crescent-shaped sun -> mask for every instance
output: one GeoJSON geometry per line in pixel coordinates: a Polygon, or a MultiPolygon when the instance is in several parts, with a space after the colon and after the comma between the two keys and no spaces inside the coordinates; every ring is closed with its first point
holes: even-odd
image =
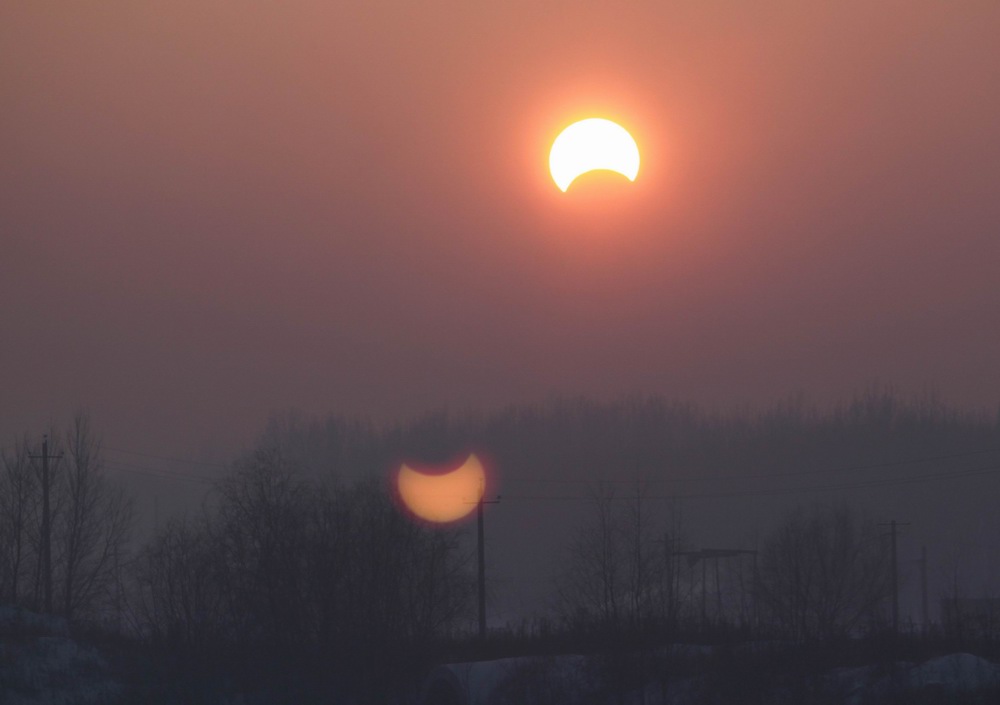
{"type": "Polygon", "coordinates": [[[470,454],[461,466],[442,474],[430,474],[417,471],[405,464],[401,466],[397,478],[397,486],[400,498],[405,506],[418,518],[437,523],[446,523],[458,520],[471,513],[484,494],[485,474],[482,464],[475,454],[470,454]]]}
{"type": "Polygon", "coordinates": [[[592,170],[602,169],[614,171],[633,181],[638,174],[640,158],[637,144],[627,130],[614,122],[603,118],[589,118],[574,123],[564,129],[553,142],[549,157],[550,172],[557,186],[564,192],[577,177],[592,170]]]}

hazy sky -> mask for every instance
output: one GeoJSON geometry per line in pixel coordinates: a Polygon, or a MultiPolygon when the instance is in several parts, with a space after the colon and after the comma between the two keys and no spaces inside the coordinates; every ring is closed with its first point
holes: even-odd
{"type": "Polygon", "coordinates": [[[161,453],[238,443],[254,435],[274,409],[403,417],[443,405],[489,407],[565,393],[607,397],[639,390],[689,398],[713,405],[772,400],[800,390],[817,400],[846,397],[875,379],[912,391],[931,386],[952,402],[995,409],[1000,397],[1000,4],[995,0],[527,2],[108,0],[95,3],[34,1],[4,4],[0,19],[0,434],[25,431],[85,404],[114,443],[161,453]],[[634,134],[644,159],[637,182],[593,177],[562,194],[547,175],[547,148],[562,126],[592,114],[617,119],[634,134]]]}

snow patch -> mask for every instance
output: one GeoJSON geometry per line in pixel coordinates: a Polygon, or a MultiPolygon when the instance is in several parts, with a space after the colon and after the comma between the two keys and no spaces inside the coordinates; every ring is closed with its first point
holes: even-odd
{"type": "Polygon", "coordinates": [[[107,663],[96,650],[79,644],[69,637],[66,621],[61,618],[36,614],[19,608],[0,606],[0,681],[3,685],[3,705],[85,705],[110,702],[122,692],[122,686],[109,677],[107,663]]]}

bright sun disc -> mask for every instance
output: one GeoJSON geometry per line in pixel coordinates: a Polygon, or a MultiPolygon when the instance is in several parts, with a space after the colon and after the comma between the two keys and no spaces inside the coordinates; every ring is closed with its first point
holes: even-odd
{"type": "Polygon", "coordinates": [[[550,152],[549,163],[551,175],[557,186],[564,192],[577,177],[587,172],[599,169],[615,171],[633,182],[638,174],[640,158],[638,147],[629,132],[615,122],[601,118],[589,118],[577,122],[565,128],[554,141],[550,152]]]}

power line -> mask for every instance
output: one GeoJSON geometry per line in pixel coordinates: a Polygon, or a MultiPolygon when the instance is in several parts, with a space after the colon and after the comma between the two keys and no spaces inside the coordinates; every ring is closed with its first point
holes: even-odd
{"type": "Polygon", "coordinates": [[[929,538],[925,539],[926,543],[945,546],[957,546],[963,549],[971,549],[983,551],[1000,551],[1000,546],[986,544],[978,542],[959,539],[951,539],[929,538]]]}
{"type": "Polygon", "coordinates": [[[213,478],[208,476],[182,472],[163,470],[133,466],[124,464],[117,461],[102,460],[102,464],[114,471],[169,479],[176,479],[199,482],[210,484],[216,482],[218,478],[213,478]]]}
{"type": "Polygon", "coordinates": [[[112,447],[101,445],[102,450],[106,450],[131,455],[185,464],[207,466],[223,468],[229,468],[229,464],[207,461],[203,461],[158,455],[149,453],[112,447]]]}
{"type": "MultiPolygon", "coordinates": [[[[900,460],[877,463],[805,470],[746,475],[742,474],[683,476],[668,478],[643,478],[643,482],[657,483],[682,482],[703,482],[719,480],[748,480],[844,473],[861,472],[897,467],[922,463],[941,461],[1000,452],[1000,448],[990,448],[900,460]]],[[[514,478],[505,478],[505,482],[567,484],[590,484],[594,482],[604,482],[610,484],[634,484],[634,480],[616,478],[591,480],[572,478],[561,479],[553,478],[514,478]]]]}
{"type": "MultiPolygon", "coordinates": [[[[900,485],[942,479],[954,479],[985,475],[1000,472],[1000,464],[972,470],[943,473],[935,473],[899,478],[888,478],[851,483],[784,488],[696,493],[664,495],[646,495],[645,499],[663,500],[721,498],[794,494],[808,492],[845,490],[900,485]]],[[[546,496],[515,495],[505,493],[505,497],[509,499],[536,500],[565,500],[570,501],[589,500],[593,498],[586,495],[563,496],[553,495],[546,496]]],[[[623,496],[615,499],[630,499],[623,496]]]]}
{"type": "Polygon", "coordinates": [[[137,468],[122,466],[108,466],[112,471],[158,478],[199,482],[207,484],[213,484],[215,480],[207,477],[190,475],[184,475],[159,471],[145,468],[137,468]]]}

